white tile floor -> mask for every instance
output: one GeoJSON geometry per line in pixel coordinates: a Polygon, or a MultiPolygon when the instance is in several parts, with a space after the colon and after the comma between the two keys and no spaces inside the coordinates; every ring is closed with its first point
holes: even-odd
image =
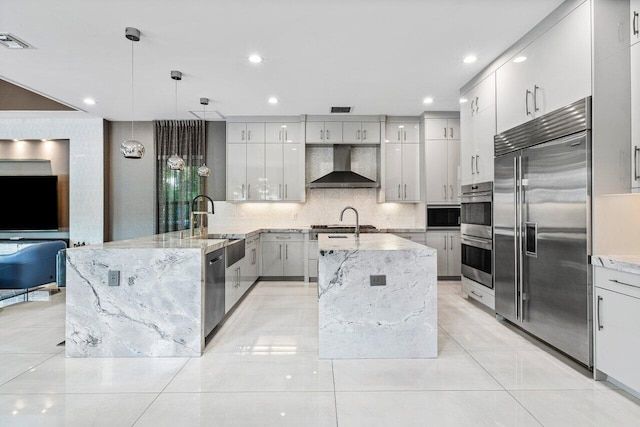
{"type": "Polygon", "coordinates": [[[64,339],[64,292],[53,296],[51,301],[22,304],[0,310],[0,426],[270,426],[417,426],[640,426],[640,402],[608,384],[591,381],[589,373],[498,321],[488,312],[461,296],[458,282],[439,283],[439,358],[434,360],[317,360],[317,299],[314,285],[270,282],[258,284],[209,345],[203,358],[185,359],[65,359],[58,343],[64,339]]]}

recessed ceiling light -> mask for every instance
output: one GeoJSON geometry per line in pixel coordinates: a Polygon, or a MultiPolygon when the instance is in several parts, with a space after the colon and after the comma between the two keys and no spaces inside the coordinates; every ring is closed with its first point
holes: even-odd
{"type": "Polygon", "coordinates": [[[17,142],[20,140],[18,139],[13,139],[13,142],[17,142]]]}
{"type": "Polygon", "coordinates": [[[95,105],[96,103],[96,101],[94,99],[90,98],[86,98],[82,101],[86,104],[89,105],[95,105]]]}
{"type": "Polygon", "coordinates": [[[276,104],[280,101],[275,97],[270,97],[268,100],[269,103],[272,104],[276,104]]]}
{"type": "Polygon", "coordinates": [[[49,140],[46,139],[41,139],[41,142],[45,142],[49,140]]]}
{"type": "Polygon", "coordinates": [[[464,103],[468,102],[468,99],[463,97],[461,97],[459,101],[460,103],[464,103]]]}
{"type": "Polygon", "coordinates": [[[523,62],[527,60],[527,57],[525,56],[518,56],[512,61],[515,63],[519,63],[523,62]]]}
{"type": "Polygon", "coordinates": [[[423,101],[424,104],[429,104],[433,103],[434,99],[431,97],[426,97],[428,98],[424,98],[423,101]]]}
{"type": "Polygon", "coordinates": [[[469,64],[475,62],[477,59],[478,58],[474,55],[467,55],[463,60],[463,62],[469,64]]]}
{"type": "Polygon", "coordinates": [[[259,63],[263,61],[263,58],[260,56],[256,54],[253,54],[248,57],[248,60],[253,63],[259,63]]]}

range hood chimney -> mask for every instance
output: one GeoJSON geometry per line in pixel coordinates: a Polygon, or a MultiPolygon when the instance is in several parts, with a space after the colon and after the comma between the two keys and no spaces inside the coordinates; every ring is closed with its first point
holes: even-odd
{"type": "Polygon", "coordinates": [[[333,145],[333,156],[334,170],[330,173],[309,183],[309,188],[376,188],[379,186],[377,182],[351,171],[351,151],[352,147],[349,145],[333,145]]]}

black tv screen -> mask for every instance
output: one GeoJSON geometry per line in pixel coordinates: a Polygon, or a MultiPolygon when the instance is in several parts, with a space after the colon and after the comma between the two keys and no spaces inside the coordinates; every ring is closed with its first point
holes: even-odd
{"type": "Polygon", "coordinates": [[[2,200],[0,211],[0,230],[58,230],[58,176],[0,176],[0,196],[2,200]]]}

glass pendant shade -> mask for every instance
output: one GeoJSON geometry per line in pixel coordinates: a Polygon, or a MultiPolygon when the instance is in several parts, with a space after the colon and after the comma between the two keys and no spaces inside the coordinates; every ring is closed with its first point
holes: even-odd
{"type": "Polygon", "coordinates": [[[198,175],[201,177],[209,177],[211,174],[211,170],[205,165],[207,164],[204,164],[198,168],[197,171],[198,175]]]}
{"type": "Polygon", "coordinates": [[[185,166],[185,162],[184,161],[181,157],[176,154],[173,154],[167,161],[168,167],[172,170],[176,170],[180,171],[184,170],[185,166]]]}
{"type": "Polygon", "coordinates": [[[143,144],[136,140],[132,139],[129,139],[122,142],[121,147],[121,151],[122,155],[126,158],[136,159],[140,159],[144,156],[145,150],[143,144]]]}

